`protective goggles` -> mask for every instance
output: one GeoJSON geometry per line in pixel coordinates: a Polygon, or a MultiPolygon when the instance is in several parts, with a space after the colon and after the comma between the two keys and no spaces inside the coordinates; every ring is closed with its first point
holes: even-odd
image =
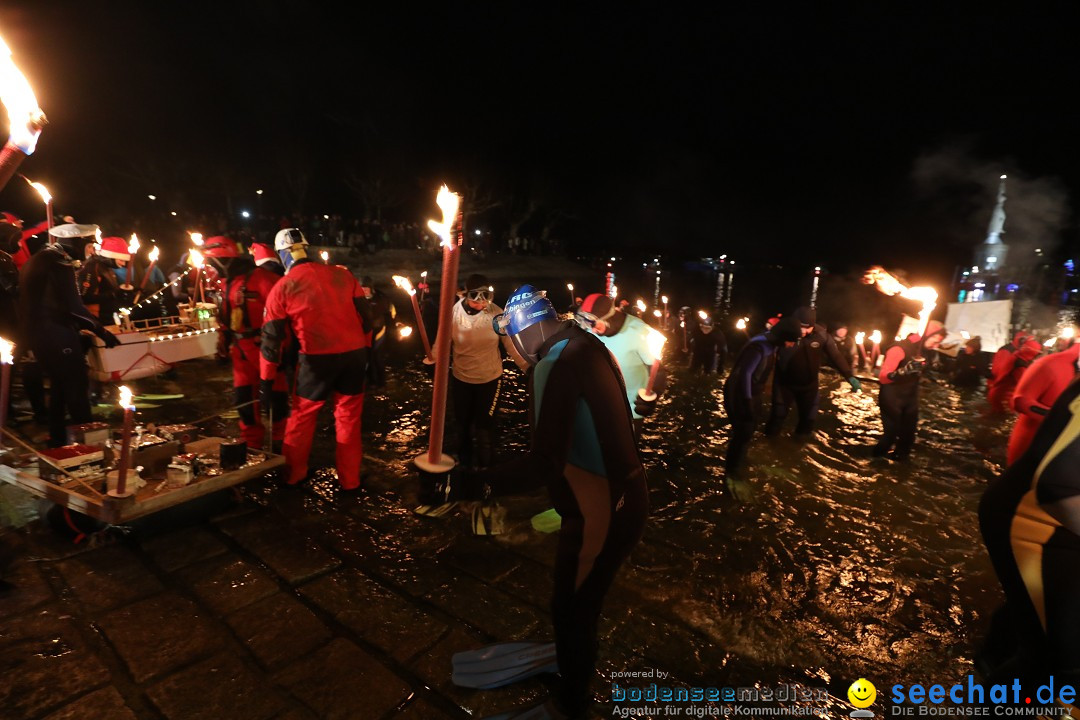
{"type": "Polygon", "coordinates": [[[601,316],[579,309],[575,311],[574,320],[582,329],[589,330],[593,329],[598,322],[606,321],[614,315],[617,309],[613,303],[608,312],[601,316]]]}
{"type": "Polygon", "coordinates": [[[483,288],[468,290],[466,292],[466,296],[468,300],[476,302],[491,302],[494,296],[493,287],[486,287],[488,288],[483,288]]]}

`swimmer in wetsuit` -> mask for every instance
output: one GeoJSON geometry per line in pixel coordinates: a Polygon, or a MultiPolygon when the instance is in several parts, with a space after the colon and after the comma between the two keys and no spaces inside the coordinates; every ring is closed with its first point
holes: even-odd
{"type": "Polygon", "coordinates": [[[1007,457],[1007,465],[1011,465],[1026,451],[1049,409],[1068,385],[1080,372],[1080,346],[1075,345],[1063,351],[1036,359],[1024,373],[1018,383],[1012,399],[1012,406],[1019,416],[1010,436],[1007,457]]]}
{"type": "Polygon", "coordinates": [[[1015,635],[1013,645],[1019,645],[1019,661],[1012,665],[1038,674],[1051,673],[1063,684],[1080,684],[1080,656],[1075,651],[1080,641],[1080,605],[1076,600],[1080,591],[1080,475],[1080,379],[1075,380],[1065,389],[1051,408],[1026,452],[988,487],[979,505],[980,528],[996,573],[1006,595],[1006,623],[1015,635]]]}
{"type": "Polygon", "coordinates": [[[636,449],[632,417],[622,376],[610,353],[598,339],[569,321],[560,321],[549,300],[527,284],[512,294],[502,316],[496,318],[500,329],[510,336],[519,352],[534,368],[531,379],[530,410],[533,432],[531,451],[498,467],[454,478],[449,499],[471,499],[526,492],[546,483],[554,507],[563,518],[555,563],[552,612],[561,684],[556,697],[546,703],[548,718],[584,717],[590,701],[589,682],[595,673],[598,622],[604,597],[617,571],[642,536],[649,508],[645,472],[636,449]]]}

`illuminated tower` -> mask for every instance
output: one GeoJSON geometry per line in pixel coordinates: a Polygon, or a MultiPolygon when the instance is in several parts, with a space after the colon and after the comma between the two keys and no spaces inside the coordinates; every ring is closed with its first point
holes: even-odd
{"type": "Polygon", "coordinates": [[[1001,237],[1004,232],[1005,215],[1004,206],[1006,196],[1005,192],[1006,176],[1001,174],[996,204],[989,225],[987,238],[983,244],[976,250],[974,264],[978,269],[973,272],[989,275],[996,275],[1005,263],[1009,248],[1002,242],[1001,237]]]}

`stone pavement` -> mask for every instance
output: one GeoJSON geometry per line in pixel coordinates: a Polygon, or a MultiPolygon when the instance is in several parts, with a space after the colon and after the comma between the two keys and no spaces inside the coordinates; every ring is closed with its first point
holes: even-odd
{"type": "MultiPolygon", "coordinates": [[[[146,719],[455,718],[480,717],[540,698],[547,690],[541,679],[494,691],[465,691],[450,683],[450,658],[455,652],[493,641],[550,638],[547,607],[555,536],[535,534],[527,523],[532,513],[544,509],[542,495],[510,505],[511,532],[497,538],[472,536],[465,513],[441,519],[418,518],[411,513],[406,469],[369,461],[368,491],[343,495],[328,478],[297,488],[279,486],[276,480],[253,481],[221,508],[195,511],[167,521],[153,516],[124,537],[113,528],[93,547],[71,544],[38,525],[0,537],[18,555],[7,578],[17,587],[0,598],[0,717],[4,720],[146,719]]],[[[689,651],[716,683],[723,680],[727,655],[706,639],[665,620],[658,608],[649,611],[649,584],[641,569],[628,568],[610,595],[599,668],[682,667],[689,651]]],[[[675,552],[658,545],[643,549],[644,554],[666,554],[660,565],[678,562],[675,552]]],[[[602,698],[605,682],[597,677],[597,698],[602,698]]],[[[595,716],[611,714],[600,705],[595,716]]]]}

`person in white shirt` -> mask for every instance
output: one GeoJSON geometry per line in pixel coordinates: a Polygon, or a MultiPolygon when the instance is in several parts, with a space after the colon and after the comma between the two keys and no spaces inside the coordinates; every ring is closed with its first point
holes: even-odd
{"type": "MultiPolygon", "coordinates": [[[[458,438],[457,460],[462,467],[480,469],[491,465],[494,426],[503,370],[500,342],[520,369],[527,370],[528,364],[519,354],[508,337],[500,337],[493,328],[492,319],[503,310],[492,302],[494,291],[486,276],[472,273],[465,282],[465,296],[454,305],[451,322],[451,337],[452,369],[450,387],[458,438]]],[[[437,338],[433,347],[439,346],[437,338]]]]}

